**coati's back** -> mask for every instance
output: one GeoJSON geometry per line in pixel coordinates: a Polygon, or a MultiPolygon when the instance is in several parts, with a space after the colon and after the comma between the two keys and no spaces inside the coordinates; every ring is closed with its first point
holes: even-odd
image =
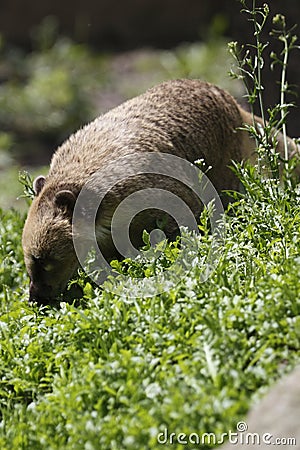
{"type": "Polygon", "coordinates": [[[228,166],[232,160],[239,160],[243,158],[242,147],[243,133],[237,130],[242,124],[239,108],[232,96],[213,85],[196,80],[174,80],[156,86],[145,93],[126,102],[98,118],[70,137],[54,155],[48,177],[49,181],[71,183],[77,182],[78,187],[82,186],[88,177],[107,161],[111,161],[121,156],[135,152],[160,152],[171,153],[193,162],[203,157],[207,165],[212,166],[210,177],[217,190],[238,188],[237,181],[228,166]]]}

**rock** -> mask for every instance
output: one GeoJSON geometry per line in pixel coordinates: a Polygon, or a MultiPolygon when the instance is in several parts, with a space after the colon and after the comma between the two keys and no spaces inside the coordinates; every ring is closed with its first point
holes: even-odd
{"type": "Polygon", "coordinates": [[[273,448],[278,446],[287,449],[300,449],[300,365],[275,385],[267,394],[250,412],[247,418],[243,421],[237,424],[237,429],[246,430],[233,435],[221,450],[248,450],[253,449],[261,450],[273,448]]]}

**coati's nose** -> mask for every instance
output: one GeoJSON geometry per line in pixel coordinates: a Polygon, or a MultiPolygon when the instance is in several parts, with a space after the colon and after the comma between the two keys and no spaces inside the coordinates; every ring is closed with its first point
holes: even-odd
{"type": "Polygon", "coordinates": [[[30,283],[29,290],[29,302],[36,302],[40,304],[47,304],[51,303],[51,297],[52,290],[51,286],[50,286],[43,284],[37,284],[31,281],[30,283]]]}

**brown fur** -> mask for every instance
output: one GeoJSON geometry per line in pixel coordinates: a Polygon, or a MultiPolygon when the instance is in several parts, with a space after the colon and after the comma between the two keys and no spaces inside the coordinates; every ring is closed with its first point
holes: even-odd
{"type": "MultiPolygon", "coordinates": [[[[37,194],[30,208],[23,233],[23,246],[26,265],[31,279],[30,298],[41,302],[47,302],[63,290],[78,266],[77,259],[73,248],[71,219],[74,204],[79,193],[91,175],[119,157],[137,152],[142,156],[144,152],[160,152],[173,154],[192,162],[202,158],[212,168],[208,176],[220,194],[224,190],[238,190],[239,182],[229,167],[232,160],[239,161],[246,159],[255,160],[255,144],[247,132],[237,129],[245,123],[252,124],[252,116],[242,109],[228,93],[210,84],[195,80],[177,80],[164,83],[153,88],[141,95],[128,101],[95,120],[71,136],[54,154],[47,177],[38,179],[35,186],[37,194]]],[[[152,177],[134,177],[115,187],[113,195],[106,201],[98,217],[99,238],[108,258],[114,256],[111,247],[109,228],[113,207],[129,194],[139,187],[145,187],[145,182],[154,187],[157,180],[152,177]]],[[[153,214],[144,216],[139,225],[138,233],[142,228],[152,228],[153,214]]],[[[104,189],[114,174],[108,170],[97,189],[104,189]]],[[[278,150],[283,153],[283,145],[279,141],[278,150]]],[[[168,180],[163,185],[168,188],[168,180]]]]}

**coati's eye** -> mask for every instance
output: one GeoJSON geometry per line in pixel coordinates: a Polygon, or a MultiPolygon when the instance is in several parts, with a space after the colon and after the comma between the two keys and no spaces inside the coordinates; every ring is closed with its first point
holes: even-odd
{"type": "Polygon", "coordinates": [[[43,265],[43,269],[48,272],[51,272],[49,271],[53,270],[54,266],[52,263],[48,263],[48,264],[43,265]]]}
{"type": "Polygon", "coordinates": [[[32,255],[32,259],[37,267],[47,272],[49,272],[53,270],[55,265],[54,264],[53,262],[47,262],[45,258],[43,257],[37,257],[32,255]]]}

